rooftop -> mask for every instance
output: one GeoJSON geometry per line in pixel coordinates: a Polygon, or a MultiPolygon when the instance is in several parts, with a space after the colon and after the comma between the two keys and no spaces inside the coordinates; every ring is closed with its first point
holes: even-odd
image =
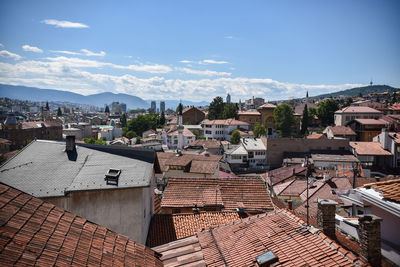
{"type": "Polygon", "coordinates": [[[201,212],[194,214],[157,214],[153,217],[149,231],[149,234],[147,240],[147,245],[150,247],[155,247],[179,239],[194,235],[197,231],[208,228],[224,224],[228,224],[241,219],[237,212],[201,212]]]}
{"type": "Polygon", "coordinates": [[[289,178],[306,170],[306,167],[302,167],[302,165],[301,164],[297,164],[291,166],[278,168],[267,172],[264,176],[267,183],[271,185],[274,185],[283,181],[289,178]]]}
{"type": "Polygon", "coordinates": [[[250,125],[246,122],[241,121],[230,118],[231,119],[221,120],[207,120],[202,123],[205,125],[224,125],[226,126],[233,125],[243,126],[247,126],[250,125]]]}
{"type": "Polygon", "coordinates": [[[30,266],[36,265],[49,266],[68,266],[75,265],[112,266],[116,265],[163,266],[156,252],[126,237],[60,208],[30,195],[0,183],[0,265],[5,266],[13,265],[30,266]]]}
{"type": "Polygon", "coordinates": [[[356,136],[356,134],[350,127],[344,126],[328,126],[328,128],[332,131],[333,135],[349,135],[356,136]]]}
{"type": "Polygon", "coordinates": [[[27,145],[23,150],[0,167],[0,182],[1,182],[38,197],[47,197],[64,196],[68,192],[74,191],[97,190],[137,187],[144,187],[150,185],[153,169],[153,152],[138,151],[128,147],[112,146],[105,146],[81,144],[76,146],[76,153],[70,153],[65,151],[65,142],[36,140],[27,145]],[[104,179],[106,174],[110,168],[116,168],[121,170],[119,178],[118,186],[112,185],[107,185],[104,179]],[[151,158],[147,159],[141,156],[147,154],[151,158]]]}
{"type": "Polygon", "coordinates": [[[364,155],[383,156],[391,156],[392,154],[388,151],[384,150],[379,142],[349,142],[350,147],[352,147],[355,151],[357,155],[364,155]]]}
{"type": "Polygon", "coordinates": [[[244,111],[238,111],[238,115],[240,116],[241,115],[248,115],[259,116],[262,114],[256,110],[246,110],[244,111]]]}
{"type": "Polygon", "coordinates": [[[367,184],[366,183],[363,187],[369,189],[367,188],[372,188],[380,192],[381,192],[381,196],[386,199],[389,199],[395,201],[400,202],[400,181],[399,179],[395,179],[393,180],[385,181],[367,184]]]}
{"type": "Polygon", "coordinates": [[[264,144],[261,139],[251,138],[241,138],[241,142],[247,151],[252,150],[266,150],[266,148],[264,144]]]}
{"type": "Polygon", "coordinates": [[[200,231],[196,235],[153,248],[162,255],[161,259],[166,266],[189,266],[197,264],[201,266],[257,266],[256,258],[270,250],[276,257],[279,265],[302,266],[314,266],[318,265],[325,266],[353,266],[356,258],[353,254],[336,243],[314,228],[308,230],[301,219],[286,211],[280,210],[250,217],[237,222],[200,231]]]}
{"type": "Polygon", "coordinates": [[[276,105],[270,103],[266,103],[262,105],[257,108],[257,110],[264,109],[272,109],[276,108],[276,105]]]}
{"type": "Polygon", "coordinates": [[[359,106],[349,106],[335,112],[336,113],[375,113],[380,114],[383,113],[375,109],[369,107],[359,106]]]}
{"type": "Polygon", "coordinates": [[[263,182],[260,178],[169,178],[167,187],[164,192],[161,207],[195,207],[216,206],[220,206],[225,210],[236,210],[236,208],[244,208],[245,211],[252,212],[260,212],[273,209],[269,195],[263,182]]]}
{"type": "Polygon", "coordinates": [[[188,144],[189,148],[191,146],[199,146],[207,148],[221,148],[222,146],[220,141],[218,140],[204,140],[198,139],[200,140],[196,140],[188,144]]]}
{"type": "Polygon", "coordinates": [[[363,125],[386,125],[390,124],[390,123],[382,119],[355,119],[355,121],[363,125]]]}

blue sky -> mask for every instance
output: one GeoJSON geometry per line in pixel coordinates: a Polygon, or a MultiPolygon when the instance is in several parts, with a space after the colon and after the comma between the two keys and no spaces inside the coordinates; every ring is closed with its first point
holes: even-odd
{"type": "Polygon", "coordinates": [[[254,95],[273,100],[304,96],[307,90],[313,95],[369,84],[371,77],[375,84],[388,84],[400,88],[400,1],[140,1],[0,1],[0,83],[66,90],[86,94],[108,91],[133,94],[146,99],[183,99],[195,101],[209,100],[218,95],[225,96],[229,91],[234,101],[243,100],[254,95]]]}

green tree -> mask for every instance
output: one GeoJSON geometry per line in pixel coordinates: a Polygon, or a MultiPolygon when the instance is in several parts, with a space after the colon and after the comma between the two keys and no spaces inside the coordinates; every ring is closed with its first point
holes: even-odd
{"type": "Polygon", "coordinates": [[[397,96],[396,92],[393,92],[392,99],[391,100],[391,104],[393,104],[397,102],[397,96]]]}
{"type": "Polygon", "coordinates": [[[300,133],[303,135],[305,135],[308,131],[309,120],[310,120],[308,113],[308,108],[306,103],[303,110],[302,118],[301,129],[300,133]]]}
{"type": "Polygon", "coordinates": [[[105,109],[105,113],[110,113],[110,111],[108,105],[106,105],[105,109]]]}
{"type": "Polygon", "coordinates": [[[62,116],[62,112],[60,107],[58,107],[57,114],[58,117],[61,117],[62,116]]]}
{"type": "Polygon", "coordinates": [[[135,144],[141,144],[141,140],[139,136],[138,138],[137,136],[135,144]]]}
{"type": "Polygon", "coordinates": [[[333,124],[334,120],[334,114],[339,108],[338,102],[333,99],[328,99],[318,104],[317,112],[318,116],[321,121],[323,125],[329,125],[333,124]]]}
{"type": "Polygon", "coordinates": [[[148,130],[151,129],[155,129],[161,127],[159,115],[156,113],[152,113],[150,114],[138,115],[137,117],[129,121],[127,124],[125,132],[134,131],[137,135],[141,136],[143,132],[148,130]]]}
{"type": "Polygon", "coordinates": [[[131,139],[136,136],[137,136],[135,132],[131,131],[127,131],[124,136],[130,139],[131,139]]]}
{"type": "Polygon", "coordinates": [[[210,104],[208,114],[208,119],[211,120],[220,119],[222,118],[222,114],[224,110],[224,103],[222,97],[218,96],[219,97],[214,98],[212,102],[210,104]]]}
{"type": "Polygon", "coordinates": [[[357,97],[363,97],[362,93],[360,91],[357,95],[357,97]]]}
{"type": "Polygon", "coordinates": [[[254,131],[254,135],[257,139],[258,138],[261,136],[267,135],[266,134],[267,132],[265,127],[259,123],[258,122],[255,124],[254,131]]]}
{"type": "Polygon", "coordinates": [[[222,116],[223,119],[233,118],[237,119],[238,117],[238,108],[237,104],[233,103],[226,103],[225,102],[223,111],[222,116]]]}
{"type": "Polygon", "coordinates": [[[275,124],[278,131],[280,137],[287,137],[291,136],[292,130],[295,123],[294,112],[291,106],[285,103],[282,103],[275,108],[274,113],[275,124]]]}
{"type": "Polygon", "coordinates": [[[50,110],[48,100],[46,103],[46,110],[50,110]]]}
{"type": "Polygon", "coordinates": [[[166,120],[164,111],[162,111],[160,117],[160,123],[159,121],[160,125],[165,125],[166,120]]]}
{"type": "Polygon", "coordinates": [[[126,127],[127,123],[127,117],[126,113],[123,113],[120,117],[121,126],[124,127],[126,127]]]}
{"type": "Polygon", "coordinates": [[[230,143],[233,144],[237,144],[241,141],[240,140],[241,137],[239,132],[236,128],[235,131],[234,129],[230,137],[230,143]]]}
{"type": "Polygon", "coordinates": [[[349,106],[353,103],[353,99],[350,97],[348,97],[344,102],[343,107],[345,107],[349,106]]]}

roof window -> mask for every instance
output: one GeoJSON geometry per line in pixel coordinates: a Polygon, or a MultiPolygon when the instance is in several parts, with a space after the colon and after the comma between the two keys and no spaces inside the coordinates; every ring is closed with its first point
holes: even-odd
{"type": "Polygon", "coordinates": [[[269,250],[263,254],[257,256],[256,261],[257,259],[258,266],[263,267],[271,266],[271,265],[279,260],[278,257],[271,251],[269,250]]]}
{"type": "Polygon", "coordinates": [[[110,168],[106,174],[105,175],[105,180],[107,185],[114,185],[118,186],[118,179],[120,175],[121,171],[122,170],[118,169],[110,168]]]}

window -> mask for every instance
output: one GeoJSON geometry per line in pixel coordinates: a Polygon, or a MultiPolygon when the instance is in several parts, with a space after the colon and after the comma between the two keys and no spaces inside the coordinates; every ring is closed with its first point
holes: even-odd
{"type": "Polygon", "coordinates": [[[208,130],[206,130],[206,134],[211,134],[212,132],[208,130]]]}
{"type": "Polygon", "coordinates": [[[180,209],[172,209],[172,214],[180,213],[180,209]]]}

